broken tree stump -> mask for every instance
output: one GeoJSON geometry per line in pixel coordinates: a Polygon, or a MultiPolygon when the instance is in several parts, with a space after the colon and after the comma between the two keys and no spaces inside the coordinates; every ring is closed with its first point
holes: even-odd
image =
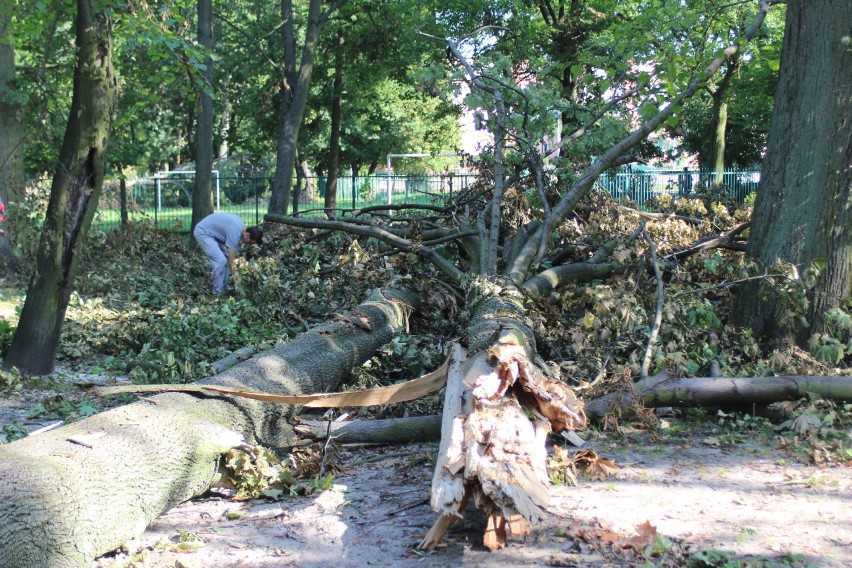
{"type": "Polygon", "coordinates": [[[457,344],[451,356],[444,406],[441,443],[432,485],[432,507],[441,514],[420,544],[420,549],[433,550],[441,541],[446,531],[462,513],[470,498],[486,516],[487,523],[482,543],[491,550],[503,548],[507,537],[527,535],[532,526],[545,518],[550,484],[546,469],[546,439],[552,427],[559,430],[585,427],[582,405],[565,385],[547,379],[527,354],[525,334],[519,329],[502,329],[493,345],[488,349],[471,354],[457,344]]]}

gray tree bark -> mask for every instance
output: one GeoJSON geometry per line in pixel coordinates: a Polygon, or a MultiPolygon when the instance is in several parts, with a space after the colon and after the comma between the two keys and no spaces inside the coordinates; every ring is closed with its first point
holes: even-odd
{"type": "Polygon", "coordinates": [[[757,336],[767,336],[784,342],[803,341],[813,333],[823,331],[826,313],[852,294],[852,164],[852,120],[848,117],[852,103],[852,51],[849,45],[849,23],[852,19],[852,3],[841,0],[810,3],[801,1],[789,1],[780,73],[767,149],[754,211],[748,254],[762,266],[769,267],[778,259],[795,264],[801,273],[813,260],[822,259],[828,262],[814,289],[808,315],[809,329],[797,338],[785,313],[787,309],[775,295],[761,295],[758,283],[746,285],[739,296],[740,324],[752,327],[757,336]]]}
{"type": "MultiPolygon", "coordinates": [[[[203,219],[213,212],[212,191],[213,143],[214,112],[212,91],[214,75],[213,58],[208,55],[205,60],[205,70],[201,72],[201,84],[198,89],[198,108],[196,130],[196,148],[195,152],[196,170],[192,201],[191,231],[203,219]]],[[[212,0],[197,0],[198,20],[198,40],[200,45],[211,52],[214,48],[212,28],[212,0]]]]}
{"type": "Polygon", "coordinates": [[[329,143],[328,175],[324,200],[324,208],[333,215],[332,210],[336,207],[339,171],[340,140],[342,116],[343,62],[344,31],[341,27],[338,31],[334,62],[333,98],[331,108],[331,129],[329,143]]]}
{"type": "MultiPolygon", "coordinates": [[[[238,398],[196,396],[183,393],[165,393],[103,413],[65,427],[0,447],[0,562],[3,568],[45,566],[89,566],[94,557],[113,550],[141,533],[150,522],[169,508],[206,490],[213,479],[221,454],[244,441],[272,447],[288,447],[294,435],[288,420],[294,408],[238,398]]],[[[268,392],[299,394],[333,390],[350,371],[406,327],[406,316],[419,300],[415,294],[402,290],[391,293],[374,292],[347,320],[342,319],[321,325],[266,353],[256,356],[204,382],[210,384],[268,392]]]]}
{"type": "Polygon", "coordinates": [[[391,444],[438,440],[441,434],[441,416],[433,415],[377,420],[359,420],[347,422],[342,422],[310,420],[299,422],[294,428],[295,432],[301,436],[313,439],[324,439],[328,437],[339,443],[354,443],[391,444]]]}
{"type": "Polygon", "coordinates": [[[268,212],[276,214],[286,214],[288,209],[290,194],[292,187],[294,167],[296,163],[298,136],[307,100],[319,36],[322,27],[328,17],[347,0],[336,0],[323,12],[320,0],[310,0],[303,46],[297,71],[295,54],[296,46],[296,30],[292,0],[282,0],[281,5],[283,24],[282,29],[284,40],[284,58],[285,64],[283,81],[279,131],[276,156],[276,168],[268,212]]]}
{"type": "Polygon", "coordinates": [[[797,400],[812,392],[826,398],[840,401],[849,399],[852,394],[852,378],[837,376],[785,376],[763,377],[719,377],[683,378],[673,377],[665,373],[638,381],[631,392],[615,393],[590,401],[586,406],[587,417],[591,420],[599,420],[619,406],[626,407],[639,403],[647,407],[720,407],[732,409],[745,408],[788,400],[797,400]]]}

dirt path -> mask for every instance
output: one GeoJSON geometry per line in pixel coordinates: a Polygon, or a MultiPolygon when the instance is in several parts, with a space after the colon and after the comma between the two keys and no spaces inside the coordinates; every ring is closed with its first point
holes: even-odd
{"type": "Polygon", "coordinates": [[[852,566],[852,483],[848,468],[821,469],[802,465],[782,450],[747,442],[728,447],[714,447],[715,440],[693,431],[678,443],[649,444],[640,436],[598,441],[597,452],[616,461],[623,469],[605,481],[581,480],[579,487],[555,487],[550,521],[525,539],[515,539],[503,551],[489,552],[478,543],[480,529],[476,521],[466,520],[452,529],[446,547],[429,554],[417,554],[414,547],[436,517],[426,503],[435,446],[415,444],[398,447],[348,449],[342,458],[348,474],[337,476],[335,488],[312,497],[300,497],[277,502],[206,499],[187,502],[160,517],[139,539],[127,544],[127,553],[99,559],[95,566],[127,566],[131,559],[152,567],[269,567],[286,566],[351,568],[369,566],[642,566],[647,558],[654,565],[682,566],[690,555],[702,550],[708,562],[697,566],[722,566],[721,555],[750,561],[750,566],[852,566]],[[625,544],[646,521],[657,528],[656,544],[631,549],[625,544]],[[181,534],[185,542],[200,538],[204,543],[184,542],[185,551],[179,551],[181,534]]]}

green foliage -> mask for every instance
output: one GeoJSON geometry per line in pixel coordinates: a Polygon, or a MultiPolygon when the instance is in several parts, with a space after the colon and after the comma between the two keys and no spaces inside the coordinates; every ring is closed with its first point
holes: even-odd
{"type": "MultiPolygon", "coordinates": [[[[9,371],[0,370],[0,391],[17,389],[23,385],[22,377],[16,368],[9,371]]],[[[4,319],[3,323],[6,323],[4,319]]]]}
{"type": "Polygon", "coordinates": [[[234,489],[234,499],[245,500],[263,497],[276,500],[287,497],[311,494],[331,489],[334,484],[334,477],[332,473],[321,474],[318,468],[320,453],[310,449],[296,450],[290,454],[287,463],[281,462],[270,449],[259,446],[244,446],[227,451],[223,459],[223,477],[217,484],[218,488],[229,487],[234,489]]]}
{"type": "Polygon", "coordinates": [[[810,351],[818,360],[837,365],[841,363],[848,354],[852,353],[852,316],[841,308],[836,307],[829,310],[825,317],[826,333],[817,333],[808,339],[808,346],[810,351]]]}
{"type": "Polygon", "coordinates": [[[39,403],[28,409],[27,418],[43,417],[53,419],[61,419],[67,422],[71,422],[91,416],[98,413],[99,409],[88,399],[74,400],[65,397],[61,395],[54,395],[43,399],[39,403]]]}
{"type": "Polygon", "coordinates": [[[16,421],[15,421],[0,427],[0,445],[5,444],[27,437],[28,433],[27,429],[23,425],[16,421]]]}
{"type": "Polygon", "coordinates": [[[727,552],[710,549],[710,550],[701,551],[691,556],[687,564],[687,568],[733,568],[739,566],[739,562],[732,561],[731,554],[727,552]]]}

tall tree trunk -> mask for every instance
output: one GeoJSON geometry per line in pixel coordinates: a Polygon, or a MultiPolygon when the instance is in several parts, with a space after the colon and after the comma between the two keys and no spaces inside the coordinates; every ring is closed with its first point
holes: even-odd
{"type": "MultiPolygon", "coordinates": [[[[799,0],[788,2],[785,34],[780,73],[767,149],[754,211],[748,254],[762,266],[769,267],[778,259],[792,263],[801,271],[814,260],[824,259],[827,263],[814,288],[808,315],[808,334],[823,330],[825,314],[852,293],[852,164],[852,121],[848,110],[852,107],[852,52],[848,43],[849,23],[852,19],[852,3],[845,1],[804,2],[799,0]]],[[[750,326],[755,333],[788,342],[796,339],[790,322],[785,316],[786,308],[777,297],[761,295],[755,283],[745,287],[739,297],[738,313],[742,324],[750,326]]]]}
{"type": "Polygon", "coordinates": [[[231,126],[231,118],[232,106],[227,94],[231,80],[231,75],[227,75],[220,89],[220,102],[221,110],[219,116],[219,124],[218,128],[219,132],[219,143],[215,155],[216,158],[224,158],[228,156],[230,150],[229,141],[229,134],[231,126]]]}
{"type": "MultiPolygon", "coordinates": [[[[0,0],[0,196],[5,204],[20,202],[23,198],[24,190],[24,171],[23,152],[24,132],[21,118],[23,111],[23,96],[17,86],[14,45],[11,30],[14,0],[0,0]]],[[[0,225],[7,234],[0,235],[0,265],[14,268],[17,262],[9,241],[9,236],[14,237],[14,228],[10,232],[9,227],[14,225],[14,218],[0,225]]],[[[5,214],[10,215],[8,207],[5,214]]]]}
{"type": "MultiPolygon", "coordinates": [[[[113,550],[142,533],[153,519],[175,505],[205,491],[214,478],[221,454],[244,441],[273,448],[293,445],[293,431],[288,419],[295,409],[241,398],[196,396],[182,393],[166,393],[106,412],[55,430],[0,447],[0,564],[3,568],[54,566],[89,566],[94,557],[113,550]]],[[[335,388],[353,369],[405,328],[408,314],[419,298],[406,289],[393,292],[375,292],[348,318],[339,318],[212,377],[207,384],[286,394],[324,392],[335,388]]]]}
{"type": "Polygon", "coordinates": [[[718,184],[723,182],[723,177],[725,166],[725,159],[724,159],[726,140],[726,133],[728,114],[728,103],[715,95],[713,96],[713,112],[714,114],[711,128],[712,132],[711,166],[713,173],[712,182],[718,184]]]}
{"type": "Polygon", "coordinates": [[[112,66],[111,20],[106,13],[94,10],[99,5],[91,0],[78,0],[76,21],[77,35],[77,56],[71,109],[57,168],[54,174],[46,217],[37,255],[36,269],[30,284],[17,329],[3,365],[6,370],[16,367],[23,373],[33,375],[47,374],[53,371],[56,351],[79,260],[76,248],[85,242],[97,205],[103,182],[106,149],[118,84],[112,66]]]}
{"type": "Polygon", "coordinates": [[[120,225],[122,229],[127,227],[129,220],[127,186],[126,177],[122,169],[120,173],[119,196],[120,200],[120,225]]]}
{"type": "Polygon", "coordinates": [[[339,171],[340,137],[342,114],[342,93],[344,32],[342,28],[338,32],[335,54],[335,64],[333,88],[333,96],[331,112],[331,130],[329,144],[329,160],[327,184],[324,199],[324,207],[330,213],[336,206],[339,171]]]}
{"type": "Polygon", "coordinates": [[[205,70],[201,72],[202,83],[198,92],[199,102],[196,131],[196,171],[192,202],[192,213],[191,230],[195,227],[200,221],[213,212],[212,193],[213,135],[214,119],[212,89],[214,74],[213,62],[211,54],[213,49],[212,18],[212,0],[198,0],[198,43],[209,52],[205,60],[205,70]]]}
{"type": "Polygon", "coordinates": [[[297,149],[298,136],[305,108],[310,85],[319,34],[324,18],[321,12],[321,0],[310,0],[305,37],[297,74],[295,64],[295,31],[293,4],[292,0],[282,0],[281,4],[282,10],[285,57],[285,79],[282,91],[279,131],[276,156],[276,169],[269,206],[269,213],[286,214],[288,209],[297,149]]]}
{"type": "Polygon", "coordinates": [[[709,89],[712,97],[712,115],[710,131],[710,138],[711,142],[709,163],[705,164],[713,173],[709,181],[713,183],[722,183],[725,165],[726,136],[728,117],[728,108],[727,97],[731,82],[739,66],[739,58],[735,56],[726,66],[724,74],[719,84],[709,89]]]}

